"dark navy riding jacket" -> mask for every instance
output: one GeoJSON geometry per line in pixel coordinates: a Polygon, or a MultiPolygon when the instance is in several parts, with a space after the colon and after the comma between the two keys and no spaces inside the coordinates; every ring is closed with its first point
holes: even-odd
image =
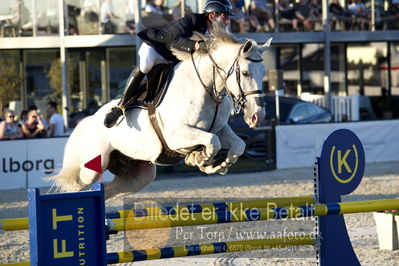
{"type": "Polygon", "coordinates": [[[194,30],[195,31],[205,34],[207,27],[207,16],[204,14],[193,13],[182,18],[174,22],[170,25],[164,29],[160,30],[154,29],[147,29],[142,31],[137,34],[146,43],[150,46],[154,48],[158,53],[168,60],[173,61],[177,60],[170,50],[172,47],[179,50],[189,53],[194,53],[195,49],[195,41],[187,39],[193,35],[194,30]]]}

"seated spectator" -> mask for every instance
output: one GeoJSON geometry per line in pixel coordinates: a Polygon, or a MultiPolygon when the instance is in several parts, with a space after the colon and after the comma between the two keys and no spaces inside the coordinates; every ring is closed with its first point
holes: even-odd
{"type": "Polygon", "coordinates": [[[322,15],[322,8],[320,4],[319,5],[319,0],[310,0],[309,9],[309,23],[311,24],[312,30],[315,30],[315,25],[321,25],[322,15]]]}
{"type": "Polygon", "coordinates": [[[105,0],[101,6],[100,13],[102,32],[104,34],[112,34],[116,33],[117,26],[116,25],[115,20],[120,18],[116,14],[115,16],[112,0],[105,0]]]}
{"type": "Polygon", "coordinates": [[[9,109],[4,113],[5,120],[0,123],[0,139],[3,140],[11,140],[18,139],[23,137],[22,133],[18,125],[15,121],[15,115],[13,110],[9,109]]]}
{"type": "MultiPolygon", "coordinates": [[[[182,0],[178,0],[172,10],[172,13],[173,21],[175,21],[181,18],[182,17],[181,10],[181,6],[182,0]]],[[[186,4],[185,3],[184,10],[184,15],[188,15],[192,13],[194,13],[193,12],[190,6],[186,4]]]]}
{"type": "Polygon", "coordinates": [[[78,28],[79,34],[85,35],[92,34],[98,34],[99,32],[99,15],[98,9],[93,2],[93,0],[85,0],[83,3],[81,11],[79,17],[77,17],[78,28]]]}
{"type": "Polygon", "coordinates": [[[47,137],[52,137],[63,136],[65,132],[65,125],[63,117],[58,113],[57,108],[57,103],[52,101],[48,103],[47,108],[47,113],[50,118],[49,123],[49,128],[47,132],[47,137]]]}
{"type": "Polygon", "coordinates": [[[26,138],[32,138],[45,137],[46,133],[45,128],[42,122],[41,118],[36,110],[30,110],[28,113],[28,117],[26,121],[23,123],[22,128],[22,132],[26,138]]]}
{"type": "MultiPolygon", "coordinates": [[[[274,31],[275,27],[273,12],[268,6],[267,8],[266,1],[264,0],[251,0],[249,10],[249,14],[255,16],[261,25],[264,26],[268,25],[270,31],[274,31]]],[[[259,31],[265,31],[265,27],[261,30],[256,30],[259,31]]]]}
{"type": "Polygon", "coordinates": [[[146,4],[144,10],[144,12],[142,12],[142,22],[145,28],[152,28],[161,29],[169,25],[169,24],[171,20],[166,19],[165,16],[167,16],[163,13],[159,4],[157,6],[155,0],[146,0],[146,4]]]}
{"type": "Polygon", "coordinates": [[[136,32],[135,17],[134,19],[135,0],[127,0],[126,5],[127,5],[126,12],[126,21],[125,25],[126,27],[126,31],[130,34],[135,34],[136,32]]]}
{"type": "Polygon", "coordinates": [[[280,21],[285,20],[283,19],[290,21],[293,32],[298,30],[298,20],[296,17],[295,13],[295,9],[290,5],[289,0],[280,0],[278,5],[278,9],[279,13],[280,21]]]}
{"type": "Polygon", "coordinates": [[[68,28],[67,26],[68,35],[77,35],[79,34],[78,29],[78,24],[77,19],[80,14],[81,10],[81,9],[73,5],[66,5],[67,7],[67,14],[68,28]]]}
{"type": "Polygon", "coordinates": [[[386,28],[389,30],[398,30],[399,28],[399,0],[392,0],[392,1],[389,5],[388,10],[385,14],[384,17],[385,22],[386,20],[386,28]]]}
{"type": "Polygon", "coordinates": [[[22,31],[30,22],[30,14],[28,8],[25,6],[23,1],[21,0],[17,0],[16,3],[17,4],[16,7],[13,12],[14,12],[14,16],[11,20],[11,22],[18,31],[18,35],[20,36],[22,35],[22,31]]]}
{"type": "Polygon", "coordinates": [[[310,6],[308,2],[308,0],[300,0],[300,2],[295,5],[295,15],[298,20],[303,26],[306,31],[312,31],[313,29],[313,25],[309,17],[310,10],[310,6]]]}
{"type": "Polygon", "coordinates": [[[245,4],[245,1],[243,0],[232,0],[232,5],[234,16],[231,16],[231,20],[233,24],[234,23],[238,24],[239,28],[239,33],[247,33],[246,26],[245,4]]]}
{"type": "Polygon", "coordinates": [[[144,10],[148,13],[154,13],[163,14],[163,11],[159,9],[158,8],[156,4],[155,5],[155,0],[147,0],[145,5],[144,10]]]}
{"type": "Polygon", "coordinates": [[[331,28],[333,31],[336,27],[337,22],[338,23],[340,27],[341,31],[342,30],[350,29],[352,19],[352,15],[351,14],[346,8],[342,7],[339,0],[332,0],[332,2],[329,7],[329,11],[331,14],[331,28]]]}
{"type": "Polygon", "coordinates": [[[352,25],[352,30],[366,30],[370,29],[370,12],[365,6],[361,0],[352,0],[352,2],[349,6],[348,9],[351,13],[354,18],[354,22],[352,25]]]}

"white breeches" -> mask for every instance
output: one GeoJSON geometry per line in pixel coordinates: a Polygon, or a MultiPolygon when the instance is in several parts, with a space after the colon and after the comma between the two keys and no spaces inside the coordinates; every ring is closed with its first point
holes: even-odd
{"type": "Polygon", "coordinates": [[[140,59],[139,67],[141,72],[145,74],[148,74],[155,64],[156,65],[162,63],[170,63],[165,58],[160,55],[157,51],[147,44],[143,42],[138,52],[140,59]]]}

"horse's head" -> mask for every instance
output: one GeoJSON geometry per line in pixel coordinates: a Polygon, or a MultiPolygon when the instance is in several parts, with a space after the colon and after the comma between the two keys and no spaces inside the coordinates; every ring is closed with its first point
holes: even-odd
{"type": "Polygon", "coordinates": [[[235,39],[234,36],[218,23],[214,23],[211,32],[212,38],[196,33],[191,38],[196,41],[201,40],[206,41],[208,52],[202,55],[198,52],[192,55],[173,49],[175,56],[180,60],[187,60],[191,58],[196,69],[200,63],[201,57],[209,58],[211,66],[206,64],[200,65],[205,67],[199,76],[198,68],[196,70],[202,84],[209,94],[217,94],[213,96],[215,101],[223,97],[225,89],[232,100],[236,114],[243,108],[244,114],[244,118],[249,127],[256,127],[265,117],[265,108],[263,99],[262,82],[265,72],[265,68],[263,64],[262,54],[270,46],[271,40],[270,38],[263,46],[259,46],[254,40],[248,40],[243,43],[235,39]],[[200,57],[197,66],[194,62],[194,58],[200,57]]]}
{"type": "Polygon", "coordinates": [[[262,53],[270,46],[271,40],[270,38],[263,46],[259,46],[255,41],[251,40],[246,41],[245,43],[240,45],[235,61],[234,66],[235,74],[227,80],[227,86],[231,93],[234,95],[233,100],[235,111],[238,112],[243,108],[245,121],[251,128],[256,126],[265,119],[265,106],[263,98],[262,81],[266,71],[262,61],[262,53]]]}
{"type": "Polygon", "coordinates": [[[251,128],[257,126],[265,117],[265,107],[263,98],[262,81],[265,74],[265,68],[262,62],[262,54],[270,46],[271,40],[270,38],[263,46],[259,46],[254,40],[248,40],[243,43],[236,40],[231,34],[221,27],[215,25],[212,32],[215,37],[215,41],[209,45],[212,50],[210,52],[210,57],[215,57],[214,64],[220,63],[225,70],[226,75],[225,82],[225,87],[232,100],[236,114],[243,108],[245,121],[251,128]]]}

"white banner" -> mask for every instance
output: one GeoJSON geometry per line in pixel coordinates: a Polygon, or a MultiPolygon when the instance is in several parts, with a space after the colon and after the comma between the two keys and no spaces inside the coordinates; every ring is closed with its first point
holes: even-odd
{"type": "Polygon", "coordinates": [[[343,128],[353,131],[359,138],[363,144],[367,163],[393,161],[399,161],[399,120],[391,120],[387,121],[373,121],[349,123],[296,125],[276,126],[276,151],[277,169],[313,166],[315,158],[320,155],[322,145],[324,141],[333,131],[343,128]]]}
{"type": "MultiPolygon", "coordinates": [[[[47,187],[52,185],[52,183],[45,180],[44,178],[56,175],[62,167],[62,163],[65,144],[68,138],[66,136],[61,138],[28,139],[9,141],[0,141],[0,190],[13,189],[32,187],[47,187]]],[[[114,177],[107,171],[104,175],[104,181],[110,181],[114,177]]]]}

